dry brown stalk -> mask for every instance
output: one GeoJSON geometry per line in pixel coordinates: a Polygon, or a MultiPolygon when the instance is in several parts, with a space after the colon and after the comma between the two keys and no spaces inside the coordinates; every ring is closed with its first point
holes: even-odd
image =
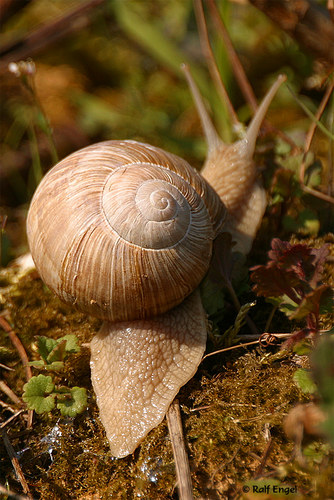
{"type": "Polygon", "coordinates": [[[179,403],[177,399],[174,399],[170,406],[166,416],[174,457],[179,495],[180,500],[193,500],[192,485],[189,463],[184,441],[181,417],[179,403]]]}
{"type": "MultiPolygon", "coordinates": [[[[334,198],[331,196],[309,187],[304,182],[305,178],[306,158],[310,148],[317,125],[317,122],[312,122],[310,127],[306,136],[305,142],[304,153],[302,162],[300,166],[299,174],[299,178],[301,185],[302,189],[306,192],[318,198],[331,203],[334,204],[334,198]]],[[[325,109],[329,99],[333,91],[334,85],[334,80],[328,87],[325,93],[317,111],[315,115],[316,120],[320,120],[321,117],[325,109]]],[[[330,188],[331,188],[330,183],[328,183],[330,188]]]]}
{"type": "Polygon", "coordinates": [[[22,405],[22,401],[20,399],[5,382],[1,380],[0,383],[0,390],[6,394],[15,404],[20,406],[22,405]]]}
{"type": "MultiPolygon", "coordinates": [[[[25,370],[26,376],[26,380],[28,381],[31,379],[32,375],[31,367],[29,365],[29,360],[24,347],[17,335],[8,322],[3,316],[0,316],[0,325],[3,329],[3,330],[7,332],[10,339],[13,345],[18,352],[25,370]]],[[[33,414],[33,410],[28,410],[28,416],[27,427],[30,428],[32,427],[33,414]]]]}
{"type": "Polygon", "coordinates": [[[20,481],[23,491],[27,495],[29,499],[34,499],[33,498],[30,492],[29,487],[26,480],[18,460],[17,456],[5,430],[2,428],[1,433],[7,452],[9,456],[18,479],[20,481]]]}

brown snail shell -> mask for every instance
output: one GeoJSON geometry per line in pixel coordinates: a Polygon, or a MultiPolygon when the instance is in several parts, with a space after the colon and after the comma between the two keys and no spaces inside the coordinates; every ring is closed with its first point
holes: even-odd
{"type": "Polygon", "coordinates": [[[35,192],[28,215],[27,230],[29,245],[37,268],[43,280],[60,298],[93,315],[109,321],[118,321],[148,318],[164,312],[177,305],[196,288],[208,270],[212,249],[212,242],[221,226],[226,211],[219,197],[209,185],[185,160],[152,146],[132,141],[107,141],[80,150],[67,157],[48,172],[35,192]]]}

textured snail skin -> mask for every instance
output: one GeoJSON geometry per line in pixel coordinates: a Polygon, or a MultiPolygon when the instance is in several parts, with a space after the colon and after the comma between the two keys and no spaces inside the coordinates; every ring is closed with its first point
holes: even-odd
{"type": "Polygon", "coordinates": [[[256,141],[260,127],[270,104],[278,89],[286,79],[286,75],[279,75],[263,99],[249,125],[243,138],[232,144],[225,144],[218,135],[204,105],[203,101],[196,85],[187,69],[185,69],[185,74],[199,114],[208,145],[208,151],[207,158],[201,173],[206,180],[211,184],[226,206],[228,214],[224,225],[224,231],[231,233],[233,239],[236,244],[234,250],[246,255],[250,250],[265,211],[267,203],[267,196],[259,178],[257,167],[253,160],[256,141]]]}
{"type": "Polygon", "coordinates": [[[206,338],[206,318],[198,290],[197,290],[171,311],[153,319],[134,322],[123,322],[114,324],[106,323],[91,342],[91,361],[92,381],[100,412],[100,416],[108,437],[112,454],[118,457],[123,457],[133,452],[148,432],[162,421],[171,403],[181,387],[194,376],[205,350],[206,338]]]}
{"type": "Polygon", "coordinates": [[[36,267],[45,283],[63,300],[92,315],[102,318],[104,322],[100,331],[91,341],[91,361],[92,381],[100,413],[113,454],[118,458],[132,453],[147,433],[161,421],[177,392],[196,372],[206,346],[206,317],[196,288],[208,270],[214,238],[221,229],[226,210],[219,197],[206,181],[184,160],[152,146],[131,141],[107,141],[83,149],[67,157],[48,172],[35,192],[27,217],[27,232],[29,245],[36,267]]]}
{"type": "Polygon", "coordinates": [[[246,255],[250,250],[267,205],[267,198],[266,193],[257,176],[256,167],[249,152],[249,142],[242,140],[230,145],[226,145],[222,143],[214,152],[210,154],[202,172],[203,177],[210,183],[215,182],[217,193],[219,193],[228,210],[228,216],[225,222],[224,231],[229,232],[236,243],[234,250],[246,255]],[[218,176],[219,166],[224,167],[224,175],[218,176]]]}

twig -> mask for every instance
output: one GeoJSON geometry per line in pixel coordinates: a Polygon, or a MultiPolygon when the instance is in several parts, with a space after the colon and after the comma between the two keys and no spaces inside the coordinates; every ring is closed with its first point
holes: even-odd
{"type": "Polygon", "coordinates": [[[10,417],[4,422],[0,425],[0,429],[4,429],[8,424],[18,416],[26,410],[22,409],[20,410],[10,417]]]}
{"type": "Polygon", "coordinates": [[[3,329],[8,335],[13,345],[18,352],[25,370],[26,376],[28,382],[32,376],[31,368],[29,365],[29,361],[24,347],[17,335],[8,322],[3,316],[0,316],[0,325],[3,329]]]}
{"type": "Polygon", "coordinates": [[[328,202],[332,204],[334,204],[334,198],[321,192],[309,187],[310,186],[303,185],[301,186],[303,190],[304,191],[318,198],[328,202]]]}
{"type": "Polygon", "coordinates": [[[13,413],[13,415],[16,411],[16,409],[14,408],[9,404],[0,399],[0,406],[13,413]]]}
{"type": "Polygon", "coordinates": [[[226,105],[232,121],[235,127],[241,126],[240,125],[239,121],[222,80],[214,57],[209,37],[205,18],[203,8],[202,0],[195,0],[194,4],[200,40],[202,46],[202,50],[206,59],[211,76],[221,96],[223,101],[226,105]]]}
{"type": "Polygon", "coordinates": [[[272,450],[273,445],[273,441],[271,436],[270,439],[268,443],[260,460],[260,463],[254,475],[255,478],[258,478],[262,476],[263,470],[267,461],[268,458],[272,450]]]}
{"type": "MultiPolygon", "coordinates": [[[[202,361],[208,357],[228,351],[240,348],[244,348],[253,345],[259,344],[264,347],[269,345],[273,345],[277,339],[282,338],[288,338],[292,335],[291,333],[281,334],[274,334],[263,332],[256,340],[249,342],[245,343],[236,345],[218,350],[207,354],[203,356],[202,361]]],[[[254,338],[254,335],[248,335],[247,338],[254,338]]],[[[244,339],[247,335],[243,335],[244,339]]]]}
{"type": "Polygon", "coordinates": [[[1,432],[4,443],[16,474],[20,482],[23,489],[24,493],[26,493],[29,499],[33,499],[33,498],[30,492],[29,487],[27,483],[23,473],[16,454],[14,449],[11,443],[5,430],[3,429],[2,428],[1,432]]]}
{"type": "MultiPolygon", "coordinates": [[[[302,162],[300,166],[299,175],[299,179],[303,190],[308,193],[330,203],[334,203],[334,198],[319,191],[306,186],[304,180],[305,176],[306,158],[309,151],[314,134],[317,126],[317,122],[313,121],[306,136],[305,142],[304,153],[302,162]]],[[[328,87],[325,93],[317,111],[315,115],[316,120],[319,121],[322,114],[333,91],[334,85],[334,80],[328,87]]]]}
{"type": "Polygon", "coordinates": [[[1,485],[0,486],[0,494],[2,494],[14,500],[26,500],[32,497],[30,497],[17,494],[1,485]]]}
{"type": "MultiPolygon", "coordinates": [[[[252,340],[259,339],[259,335],[249,334],[241,334],[240,337],[244,340],[252,340]]],[[[289,333],[275,333],[277,332],[268,335],[273,335],[279,339],[283,339],[288,338],[293,334],[289,333]]]]}
{"type": "Polygon", "coordinates": [[[0,383],[0,390],[6,394],[16,405],[22,406],[22,402],[19,398],[5,382],[1,380],[0,383]]]}
{"type": "Polygon", "coordinates": [[[240,88],[246,100],[249,104],[251,108],[255,113],[258,107],[256,98],[252,88],[246,76],[245,72],[239,59],[223,22],[220,15],[214,0],[208,0],[208,5],[214,22],[223,39],[235,76],[238,82],[240,88]]]}
{"type": "MultiPolygon", "coordinates": [[[[231,63],[233,71],[241,91],[253,112],[255,113],[258,107],[257,99],[251,86],[231,40],[214,0],[208,0],[208,3],[211,15],[222,37],[227,50],[227,54],[231,63]]],[[[268,120],[264,120],[262,126],[267,132],[275,134],[291,146],[293,152],[298,149],[294,141],[283,132],[272,125],[268,120]]]]}
{"type": "MultiPolygon", "coordinates": [[[[306,156],[310,148],[311,144],[317,125],[316,121],[313,121],[309,129],[305,139],[304,153],[304,157],[301,165],[299,174],[300,182],[304,185],[305,167],[306,156]]],[[[328,87],[325,93],[317,111],[315,115],[316,120],[320,120],[321,117],[329,99],[334,87],[334,80],[328,87]]]]}
{"type": "Polygon", "coordinates": [[[166,417],[173,451],[180,500],[193,500],[192,486],[189,463],[184,441],[181,417],[178,399],[174,399],[167,412],[166,417]]]}
{"type": "Polygon", "coordinates": [[[202,361],[207,358],[214,355],[224,352],[240,348],[244,348],[248,346],[258,344],[259,342],[259,340],[255,340],[257,341],[254,341],[229,347],[219,350],[209,353],[204,356],[203,355],[202,361]]]}
{"type": "MultiPolygon", "coordinates": [[[[0,326],[7,332],[10,339],[13,345],[17,350],[18,352],[25,370],[27,382],[31,379],[32,375],[31,367],[29,365],[29,361],[24,347],[22,343],[6,319],[2,316],[0,316],[0,326]]],[[[32,427],[33,414],[33,410],[28,410],[28,416],[27,427],[30,428],[32,427]]]]}
{"type": "Polygon", "coordinates": [[[88,14],[90,10],[104,3],[106,0],[87,0],[89,1],[79,3],[79,6],[73,9],[68,13],[52,22],[21,38],[10,42],[0,48],[0,71],[7,69],[8,62],[16,61],[30,57],[44,49],[49,45],[62,38],[69,33],[74,32],[88,25],[91,21],[91,15],[88,14]]]}
{"type": "Polygon", "coordinates": [[[15,371],[14,369],[7,366],[2,363],[0,363],[0,368],[10,371],[15,371]]]}

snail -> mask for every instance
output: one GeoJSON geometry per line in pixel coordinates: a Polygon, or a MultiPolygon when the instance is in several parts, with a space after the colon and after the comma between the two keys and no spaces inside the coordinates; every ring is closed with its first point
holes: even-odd
{"type": "MultiPolygon", "coordinates": [[[[224,146],[210,125],[209,155],[201,176],[185,160],[154,146],[133,141],[106,141],[83,148],[62,160],[45,175],[33,196],[27,219],[28,243],[37,269],[43,281],[64,301],[87,313],[103,320],[102,326],[91,342],[91,375],[101,419],[114,456],[123,457],[133,452],[148,433],[163,420],[169,406],[181,387],[195,374],[205,349],[207,333],[206,316],[197,287],[208,270],[214,241],[222,229],[227,209],[231,211],[227,218],[241,250],[246,251],[255,232],[253,227],[248,234],[244,226],[250,226],[248,218],[240,207],[244,200],[254,219],[252,204],[258,193],[256,169],[251,160],[258,129],[268,106],[282,80],[280,77],[268,93],[249,127],[244,139],[230,146],[224,146]]],[[[263,215],[262,205],[256,224],[263,215]]]]}

